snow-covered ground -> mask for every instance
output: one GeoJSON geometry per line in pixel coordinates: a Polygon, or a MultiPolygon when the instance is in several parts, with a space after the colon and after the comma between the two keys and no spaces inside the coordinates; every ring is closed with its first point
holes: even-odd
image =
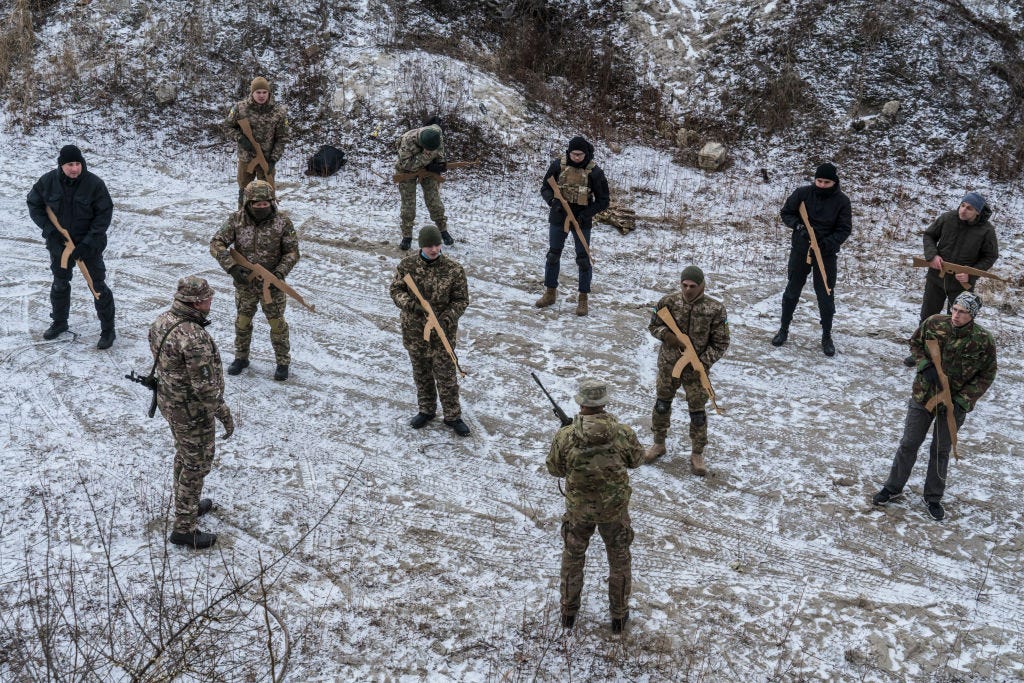
{"type": "MultiPolygon", "coordinates": [[[[291,680],[598,679],[661,680],[1011,680],[1024,676],[1024,603],[1020,591],[1024,542],[1021,351],[1024,334],[1017,289],[998,289],[977,320],[995,333],[1000,374],[961,432],[961,460],[950,465],[946,521],[933,522],[920,501],[921,463],[906,496],[882,510],[869,503],[887,473],[901,430],[912,374],[900,363],[919,308],[922,275],[898,259],[917,251],[923,220],[956,204],[964,188],[919,187],[898,202],[887,188],[848,188],[855,206],[855,232],[840,260],[835,359],[821,355],[813,295],[807,290],[787,346],[772,349],[789,240],[776,221],[778,208],[803,172],[761,183],[751,162],[712,176],[676,166],[661,152],[635,147],[597,153],[620,199],[646,217],[628,237],[599,225],[592,240],[597,264],[589,318],[574,316],[574,264],[566,255],[558,304],[538,311],[547,217],[537,189],[548,160],[537,154],[520,176],[478,177],[456,170],[442,190],[456,244],[446,252],[466,267],[472,302],[459,328],[463,411],[474,434],[460,440],[437,421],[416,432],[406,425],[416,409],[411,374],[388,286],[398,260],[397,192],[357,157],[335,178],[306,179],[299,153],[287,154],[278,171],[280,204],[299,228],[302,258],[289,280],[318,311],[289,306],[293,377],[275,383],[266,321],[257,316],[251,368],[225,382],[238,431],[219,448],[206,490],[221,506],[202,526],[220,535],[215,552],[191,552],[164,545],[173,442],[162,418],[146,419],[147,393],[122,375],[148,369],[147,325],[168,306],[177,278],[196,272],[217,289],[210,329],[226,360],[231,360],[233,311],[230,280],[208,254],[209,239],[235,205],[233,157],[221,150],[154,155],[144,140],[79,140],[91,169],[106,181],[116,204],[105,263],[117,304],[118,339],[111,351],[97,351],[98,324],[81,279],[74,280],[71,332],[47,343],[49,270],[38,229],[29,221],[23,197],[70,137],[48,128],[31,137],[0,135],[0,233],[6,264],[0,275],[1,450],[0,543],[0,644],[10,653],[43,652],[40,642],[15,638],[13,626],[33,623],[32,586],[59,597],[78,585],[77,603],[57,609],[95,627],[110,615],[112,576],[118,577],[123,639],[141,638],[123,610],[143,614],[157,575],[187,587],[200,607],[276,559],[262,592],[246,587],[238,611],[220,617],[227,652],[268,654],[257,634],[268,622],[279,674],[285,642],[291,646],[286,672],[291,680]],[[676,287],[679,270],[691,262],[706,269],[710,295],[725,300],[733,344],[711,375],[725,415],[710,417],[709,478],[689,474],[685,423],[676,414],[666,459],[633,473],[634,577],[630,629],[621,639],[609,633],[601,541],[590,549],[583,608],[573,633],[556,627],[562,497],[542,463],[558,423],[528,373],[535,370],[570,413],[577,382],[592,375],[612,383],[611,410],[649,442],[656,348],[646,329],[653,302],[676,287]],[[263,621],[260,594],[275,618],[263,621]]],[[[1019,274],[1024,196],[1018,187],[988,188],[1005,254],[996,271],[1019,274]]],[[[101,679],[127,677],[120,663],[100,660],[101,679]]],[[[0,678],[8,678],[18,655],[0,656],[0,678]]]]}

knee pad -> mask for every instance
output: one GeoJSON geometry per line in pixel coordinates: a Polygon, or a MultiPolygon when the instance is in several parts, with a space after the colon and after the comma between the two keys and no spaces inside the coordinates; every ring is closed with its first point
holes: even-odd
{"type": "Polygon", "coordinates": [[[546,255],[546,263],[550,265],[553,264],[557,264],[560,260],[562,251],[560,250],[549,250],[546,255]]]}
{"type": "Polygon", "coordinates": [[[706,411],[700,410],[702,411],[696,411],[690,412],[690,419],[691,425],[696,427],[700,427],[705,425],[707,420],[706,411]]]}
{"type": "Polygon", "coordinates": [[[657,414],[662,414],[660,415],[669,414],[671,411],[672,400],[657,399],[655,403],[654,410],[657,414]]]}
{"type": "Polygon", "coordinates": [[[580,272],[585,272],[590,270],[591,266],[589,258],[590,257],[584,256],[576,259],[577,264],[580,272]]]}
{"type": "Polygon", "coordinates": [[[70,281],[61,279],[53,279],[51,286],[51,292],[53,293],[62,294],[70,291],[70,281]]]}
{"type": "Polygon", "coordinates": [[[252,317],[243,315],[237,315],[235,324],[236,328],[245,330],[246,329],[251,329],[252,325],[252,317]]]}
{"type": "Polygon", "coordinates": [[[273,318],[268,320],[272,333],[280,333],[284,331],[287,327],[286,321],[282,318],[273,318]]]}

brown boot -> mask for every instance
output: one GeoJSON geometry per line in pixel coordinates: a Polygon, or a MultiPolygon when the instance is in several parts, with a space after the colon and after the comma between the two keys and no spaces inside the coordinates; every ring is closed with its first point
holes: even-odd
{"type": "Polygon", "coordinates": [[[582,292],[578,294],[578,299],[576,311],[576,316],[587,316],[589,312],[588,303],[588,294],[582,292]]]}
{"type": "Polygon", "coordinates": [[[703,452],[693,452],[691,455],[691,468],[693,473],[698,476],[705,476],[707,471],[705,464],[703,452]]]}
{"type": "Polygon", "coordinates": [[[542,308],[550,306],[554,304],[556,299],[556,288],[545,288],[545,293],[534,303],[535,307],[542,308]]]}
{"type": "Polygon", "coordinates": [[[644,460],[645,464],[651,463],[666,454],[666,447],[664,442],[654,442],[646,451],[644,460]]]}

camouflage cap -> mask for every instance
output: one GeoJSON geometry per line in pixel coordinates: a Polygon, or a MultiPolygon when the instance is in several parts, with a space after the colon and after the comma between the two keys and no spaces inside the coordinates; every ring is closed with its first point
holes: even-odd
{"type": "Polygon", "coordinates": [[[210,299],[214,296],[214,291],[210,286],[206,279],[196,275],[192,275],[179,279],[177,289],[174,299],[184,303],[196,303],[206,301],[210,299]]]}
{"type": "Polygon", "coordinates": [[[604,407],[608,402],[608,389],[606,383],[598,380],[586,379],[581,382],[578,393],[575,397],[575,401],[581,406],[586,407],[604,407]]]}
{"type": "Polygon", "coordinates": [[[437,150],[441,144],[441,133],[438,126],[434,125],[423,128],[418,135],[418,142],[420,146],[429,151],[437,150]]]}
{"type": "Polygon", "coordinates": [[[275,202],[275,191],[273,185],[261,179],[255,179],[248,184],[244,190],[244,198],[246,203],[260,201],[266,201],[275,202]]]}

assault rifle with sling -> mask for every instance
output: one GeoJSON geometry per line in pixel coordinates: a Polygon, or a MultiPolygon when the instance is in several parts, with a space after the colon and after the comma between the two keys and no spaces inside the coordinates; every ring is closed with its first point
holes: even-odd
{"type": "Polygon", "coordinates": [[[563,427],[568,426],[572,424],[572,420],[558,404],[546,389],[536,374],[531,371],[531,376],[551,403],[553,407],[553,412],[559,419],[563,427]]]}
{"type": "MultiPolygon", "coordinates": [[[[416,171],[404,172],[396,172],[391,179],[396,183],[411,180],[421,180],[431,178],[439,182],[444,182],[445,179],[441,173],[438,173],[422,168],[416,171]]],[[[445,165],[445,170],[457,169],[474,166],[480,164],[479,160],[474,161],[469,161],[447,162],[445,165]]]]}
{"type": "Polygon", "coordinates": [[[157,393],[159,382],[155,373],[161,351],[166,340],[171,332],[177,327],[187,321],[185,320],[179,320],[170,327],[164,335],[159,344],[154,359],[153,364],[148,375],[143,376],[136,374],[134,370],[123,377],[129,380],[138,383],[151,390],[152,394],[150,406],[147,412],[149,418],[154,417],[157,407],[157,393]]]}
{"type": "MultiPolygon", "coordinates": [[[[996,275],[988,271],[983,270],[961,265],[944,260],[940,269],[941,273],[953,275],[960,273],[964,273],[971,276],[980,277],[985,277],[1004,282],[1010,281],[1008,279],[996,275]]],[[[913,267],[931,267],[931,262],[924,258],[915,256],[911,258],[913,267]]],[[[964,290],[970,289],[971,286],[969,282],[960,282],[964,290]]]]}

